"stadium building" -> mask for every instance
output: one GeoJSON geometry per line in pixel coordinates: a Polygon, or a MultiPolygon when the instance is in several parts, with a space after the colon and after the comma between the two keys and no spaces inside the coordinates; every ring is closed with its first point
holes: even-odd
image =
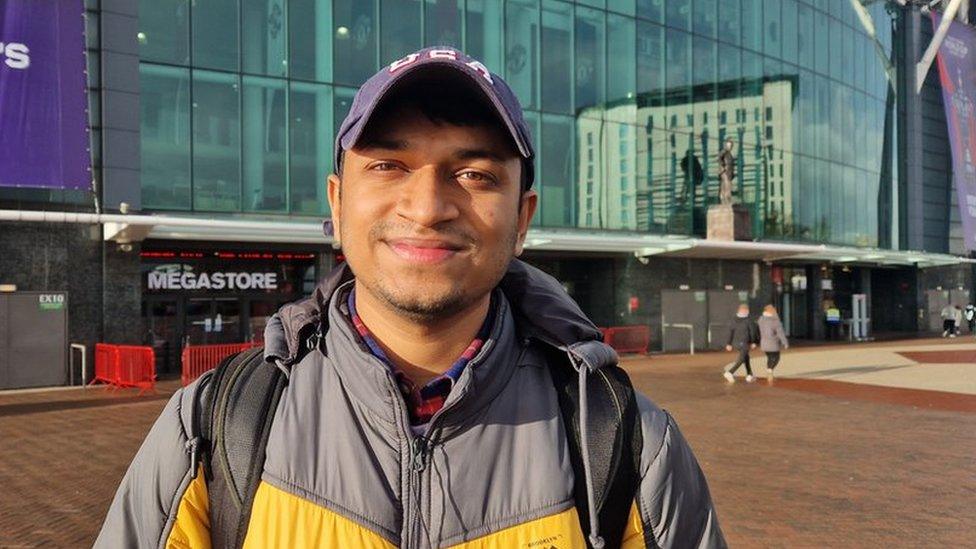
{"type": "MultiPolygon", "coordinates": [[[[938,313],[947,302],[969,303],[974,271],[954,187],[950,141],[937,65],[918,71],[936,28],[920,2],[859,0],[189,0],[88,0],[84,1],[91,181],[85,189],[39,189],[0,179],[0,288],[18,292],[58,292],[67,296],[66,342],[153,343],[160,373],[177,372],[182,345],[260,339],[265,321],[280,305],[308,294],[341,254],[322,230],[329,215],[324,181],[331,169],[334,132],[348,110],[357,86],[382,66],[428,44],[461,48],[507,79],[523,103],[536,146],[539,205],[524,258],[555,276],[600,326],[648,326],[653,350],[721,347],[723,330],[737,303],[778,305],[791,338],[825,339],[825,310],[832,302],[845,320],[844,338],[916,334],[941,328],[938,313]],[[719,204],[719,151],[730,137],[737,168],[733,195],[747,239],[708,239],[708,209],[719,204]]],[[[935,5],[965,21],[969,3],[956,0],[935,5]]]]}

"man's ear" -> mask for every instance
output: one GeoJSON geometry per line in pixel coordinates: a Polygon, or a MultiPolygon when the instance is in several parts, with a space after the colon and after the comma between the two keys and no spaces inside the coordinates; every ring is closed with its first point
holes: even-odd
{"type": "Polygon", "coordinates": [[[335,243],[340,245],[341,241],[340,224],[341,210],[341,182],[337,174],[330,174],[327,179],[327,195],[332,217],[332,224],[335,243]]]}
{"type": "Polygon", "coordinates": [[[528,229],[537,206],[538,198],[538,194],[533,190],[529,190],[522,193],[520,200],[520,207],[518,215],[518,232],[515,250],[515,256],[520,256],[524,249],[524,244],[527,234],[528,229]]]}

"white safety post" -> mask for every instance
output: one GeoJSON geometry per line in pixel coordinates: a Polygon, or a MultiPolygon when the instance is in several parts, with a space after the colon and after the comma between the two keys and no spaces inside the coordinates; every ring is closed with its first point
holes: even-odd
{"type": "Polygon", "coordinates": [[[87,359],[87,347],[83,344],[74,343],[70,344],[71,351],[70,366],[70,370],[69,374],[70,378],[70,385],[74,385],[73,376],[74,378],[74,359],[75,355],[73,351],[76,350],[80,351],[81,355],[81,382],[82,386],[87,387],[86,383],[87,377],[87,367],[86,363],[87,359]]]}

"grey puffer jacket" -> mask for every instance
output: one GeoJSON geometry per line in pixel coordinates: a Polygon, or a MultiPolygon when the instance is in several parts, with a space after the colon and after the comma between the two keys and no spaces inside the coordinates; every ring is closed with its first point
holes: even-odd
{"type": "Polygon", "coordinates": [[[789,346],[782,323],[778,316],[770,316],[762,315],[757,322],[760,335],[760,347],[765,352],[779,352],[783,349],[789,346]]]}
{"type": "MultiPolygon", "coordinates": [[[[587,547],[573,498],[574,477],[556,393],[543,357],[544,346],[554,346],[568,353],[574,366],[592,374],[618,358],[554,278],[515,260],[500,287],[493,333],[462,374],[441,411],[430,422],[426,436],[429,451],[418,459],[403,399],[389,370],[360,344],[343,307],[352,283],[348,271],[336,270],[309,299],[283,308],[267,325],[265,357],[287,371],[290,382],[283,393],[271,429],[263,475],[255,497],[244,547],[560,547],[587,547]],[[318,349],[303,355],[298,350],[321,323],[326,329],[318,349]]],[[[209,547],[207,491],[202,474],[192,478],[186,441],[195,383],[173,395],[125,474],[95,547],[209,547]]],[[[622,547],[725,547],[704,475],[672,417],[638,394],[643,447],[638,465],[640,478],[622,547]]]]}

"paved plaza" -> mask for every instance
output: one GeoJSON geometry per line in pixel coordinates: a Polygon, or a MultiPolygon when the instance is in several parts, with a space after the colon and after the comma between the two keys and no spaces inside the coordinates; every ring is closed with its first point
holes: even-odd
{"type": "MultiPolygon", "coordinates": [[[[762,356],[755,352],[758,382],[726,384],[720,370],[732,357],[730,353],[626,357],[623,361],[638,387],[677,418],[706,472],[725,534],[733,547],[970,547],[976,527],[976,497],[976,339],[934,340],[814,347],[785,351],[775,384],[766,384],[762,356]]],[[[136,397],[134,392],[74,389],[0,394],[0,547],[90,547],[120,478],[145,433],[178,383],[164,382],[155,396],[136,397]]]]}

